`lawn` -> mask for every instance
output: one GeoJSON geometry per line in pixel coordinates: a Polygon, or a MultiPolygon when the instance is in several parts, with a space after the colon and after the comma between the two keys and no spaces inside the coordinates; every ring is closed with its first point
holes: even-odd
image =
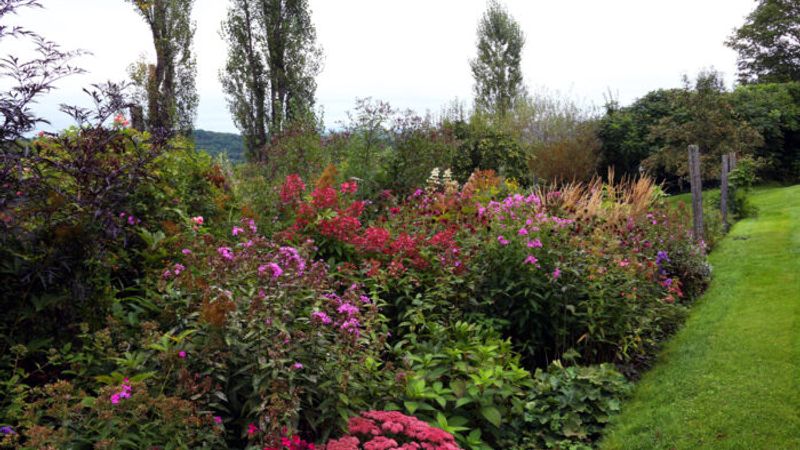
{"type": "Polygon", "coordinates": [[[684,328],[666,345],[655,366],[638,384],[633,396],[623,407],[622,414],[613,420],[600,447],[606,449],[783,449],[800,448],[800,186],[759,190],[753,194],[753,201],[760,211],[758,217],[740,221],[710,256],[714,276],[710,288],[695,306],[684,328]]]}

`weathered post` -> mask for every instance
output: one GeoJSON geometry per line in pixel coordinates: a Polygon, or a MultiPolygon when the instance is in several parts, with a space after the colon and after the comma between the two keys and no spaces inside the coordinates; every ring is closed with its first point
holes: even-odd
{"type": "Polygon", "coordinates": [[[728,214],[728,174],[731,155],[726,154],[722,156],[721,181],[721,187],[720,196],[721,194],[720,204],[723,227],[727,233],[729,226],[727,218],[728,214]]]}
{"type": "Polygon", "coordinates": [[[702,240],[704,232],[702,202],[702,190],[700,164],[699,149],[698,145],[691,145],[688,147],[689,153],[689,160],[690,178],[692,198],[693,224],[693,233],[696,240],[702,240]]]}
{"type": "Polygon", "coordinates": [[[737,162],[737,155],[735,152],[731,152],[733,153],[730,153],[729,164],[729,172],[734,170],[736,168],[737,162]]]}

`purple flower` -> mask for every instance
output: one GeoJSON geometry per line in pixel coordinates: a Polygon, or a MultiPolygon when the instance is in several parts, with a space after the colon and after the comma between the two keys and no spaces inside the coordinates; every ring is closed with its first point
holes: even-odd
{"type": "Polygon", "coordinates": [[[527,229],[523,228],[522,228],[518,231],[518,235],[527,235],[528,233],[527,229]]]}
{"type": "Polygon", "coordinates": [[[179,276],[186,268],[185,266],[179,263],[176,263],[174,266],[174,272],[175,276],[179,276]]]}
{"type": "Polygon", "coordinates": [[[552,276],[554,280],[559,278],[561,275],[561,273],[560,268],[556,267],[552,274],[552,276]]]}
{"type": "Polygon", "coordinates": [[[118,404],[120,400],[120,394],[118,393],[116,393],[111,395],[110,400],[112,404],[118,404]]]}
{"type": "Polygon", "coordinates": [[[337,312],[341,314],[345,314],[349,317],[354,315],[358,313],[359,311],[358,307],[353,305],[349,303],[344,303],[338,307],[337,312]]]}
{"type": "Polygon", "coordinates": [[[18,434],[9,426],[2,426],[4,427],[0,427],[0,434],[6,435],[13,434],[18,434]]]}
{"type": "Polygon", "coordinates": [[[185,359],[187,355],[188,354],[184,351],[183,350],[179,351],[178,355],[181,359],[185,359]]]}
{"type": "Polygon", "coordinates": [[[224,259],[230,261],[234,259],[234,256],[232,251],[231,248],[227,247],[219,247],[217,250],[220,256],[224,259]]]}
{"type": "Polygon", "coordinates": [[[235,226],[233,226],[232,231],[232,235],[235,236],[236,236],[244,231],[241,227],[235,226]]]}
{"type": "Polygon", "coordinates": [[[215,416],[214,415],[213,420],[216,424],[222,424],[222,420],[221,416],[215,416]]]}
{"type": "Polygon", "coordinates": [[[311,314],[312,320],[317,320],[323,324],[326,325],[332,323],[332,319],[327,315],[327,313],[320,311],[316,311],[311,314]]]}
{"type": "Polygon", "coordinates": [[[525,264],[538,265],[538,260],[535,256],[531,255],[527,255],[523,263],[525,264]]]}
{"type": "Polygon", "coordinates": [[[192,251],[190,249],[186,248],[185,248],[181,251],[183,255],[187,255],[187,256],[192,254],[192,251]]]}
{"type": "Polygon", "coordinates": [[[509,242],[504,236],[500,235],[497,239],[500,244],[504,246],[509,244],[509,242]]]}
{"type": "Polygon", "coordinates": [[[527,243],[527,247],[530,248],[540,248],[542,247],[542,243],[539,238],[535,238],[534,240],[529,240],[527,243]]]}
{"type": "Polygon", "coordinates": [[[292,369],[297,370],[303,369],[303,364],[299,362],[296,362],[292,365],[292,369]]]}
{"type": "Polygon", "coordinates": [[[283,272],[283,271],[277,264],[273,263],[269,263],[265,265],[260,265],[258,268],[258,272],[259,276],[263,276],[267,273],[268,269],[272,278],[276,278],[280,276],[283,272]]]}

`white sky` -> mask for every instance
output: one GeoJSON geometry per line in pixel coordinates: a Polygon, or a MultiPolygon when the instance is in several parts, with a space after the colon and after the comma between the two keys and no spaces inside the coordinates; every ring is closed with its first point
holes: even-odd
{"type": "MultiPolygon", "coordinates": [[[[723,45],[724,40],[755,6],[754,0],[506,0],[507,7],[525,32],[527,41],[523,57],[523,73],[530,90],[560,91],[582,103],[600,105],[610,90],[624,105],[654,89],[680,86],[682,74],[694,75],[700,69],[713,67],[723,72],[730,85],[735,75],[735,53],[723,45]]],[[[474,56],[477,24],[486,5],[484,0],[309,0],[319,39],[325,53],[324,69],[318,78],[317,101],[324,108],[326,125],[333,128],[353,106],[356,97],[372,97],[385,100],[397,108],[436,112],[455,98],[472,103],[472,81],[468,60],[474,56]]],[[[93,52],[76,62],[90,73],[66,79],[35,108],[59,129],[69,125],[69,118],[57,112],[58,103],[88,104],[81,88],[91,83],[125,79],[127,66],[141,54],[153,56],[151,37],[145,24],[126,0],[42,0],[45,10],[23,9],[19,16],[2,19],[6,23],[24,25],[69,49],[80,48],[93,52]]],[[[217,76],[225,60],[226,47],[218,33],[228,2],[224,0],[197,0],[194,12],[197,28],[195,44],[198,66],[197,86],[200,98],[196,127],[209,130],[235,132],[217,76]]],[[[24,58],[26,52],[12,42],[0,44],[0,55],[12,53],[24,58]]]]}

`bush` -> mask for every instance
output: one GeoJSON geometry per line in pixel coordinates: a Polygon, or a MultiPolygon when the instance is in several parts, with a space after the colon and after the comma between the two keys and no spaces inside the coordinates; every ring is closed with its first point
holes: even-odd
{"type": "MultiPolygon", "coordinates": [[[[246,430],[251,423],[257,430],[247,435],[249,442],[274,443],[286,429],[322,439],[345,424],[342,419],[357,411],[370,408],[384,397],[380,353],[384,337],[381,330],[382,318],[374,301],[362,293],[357,284],[336,281],[324,264],[307,258],[308,249],[277,245],[258,235],[254,221],[243,219],[242,224],[232,228],[233,240],[217,239],[200,231],[185,237],[181,258],[165,269],[161,283],[166,296],[164,309],[173,309],[177,323],[182,328],[196,331],[186,349],[189,370],[213,381],[213,386],[203,393],[203,404],[220,414],[226,426],[234,430],[246,430]]],[[[238,442],[237,433],[228,433],[229,444],[238,442]]]]}
{"type": "Polygon", "coordinates": [[[622,399],[629,393],[631,386],[623,376],[608,364],[584,367],[565,367],[557,360],[545,370],[538,369],[534,376],[534,386],[529,395],[522,421],[518,428],[525,431],[520,444],[516,444],[513,448],[522,449],[563,448],[576,449],[590,449],[601,433],[610,416],[619,412],[622,399]]]}
{"type": "Polygon", "coordinates": [[[201,413],[191,401],[159,394],[151,394],[152,387],[144,383],[125,379],[118,384],[101,388],[96,397],[76,389],[68,381],[62,381],[33,390],[38,399],[27,406],[20,433],[24,440],[19,448],[28,449],[83,448],[108,449],[138,449],[155,447],[213,449],[224,445],[222,438],[222,426],[209,412],[201,413]]]}
{"type": "Polygon", "coordinates": [[[406,382],[406,389],[399,402],[387,404],[387,408],[399,409],[428,421],[453,434],[461,445],[470,448],[494,448],[502,438],[515,436],[523,430],[512,427],[514,417],[521,414],[523,401],[531,383],[530,374],[520,366],[519,357],[514,353],[510,341],[501,339],[497,332],[485,326],[463,322],[456,322],[446,326],[430,323],[424,326],[416,333],[406,333],[392,350],[403,363],[402,374],[406,382]]]}

